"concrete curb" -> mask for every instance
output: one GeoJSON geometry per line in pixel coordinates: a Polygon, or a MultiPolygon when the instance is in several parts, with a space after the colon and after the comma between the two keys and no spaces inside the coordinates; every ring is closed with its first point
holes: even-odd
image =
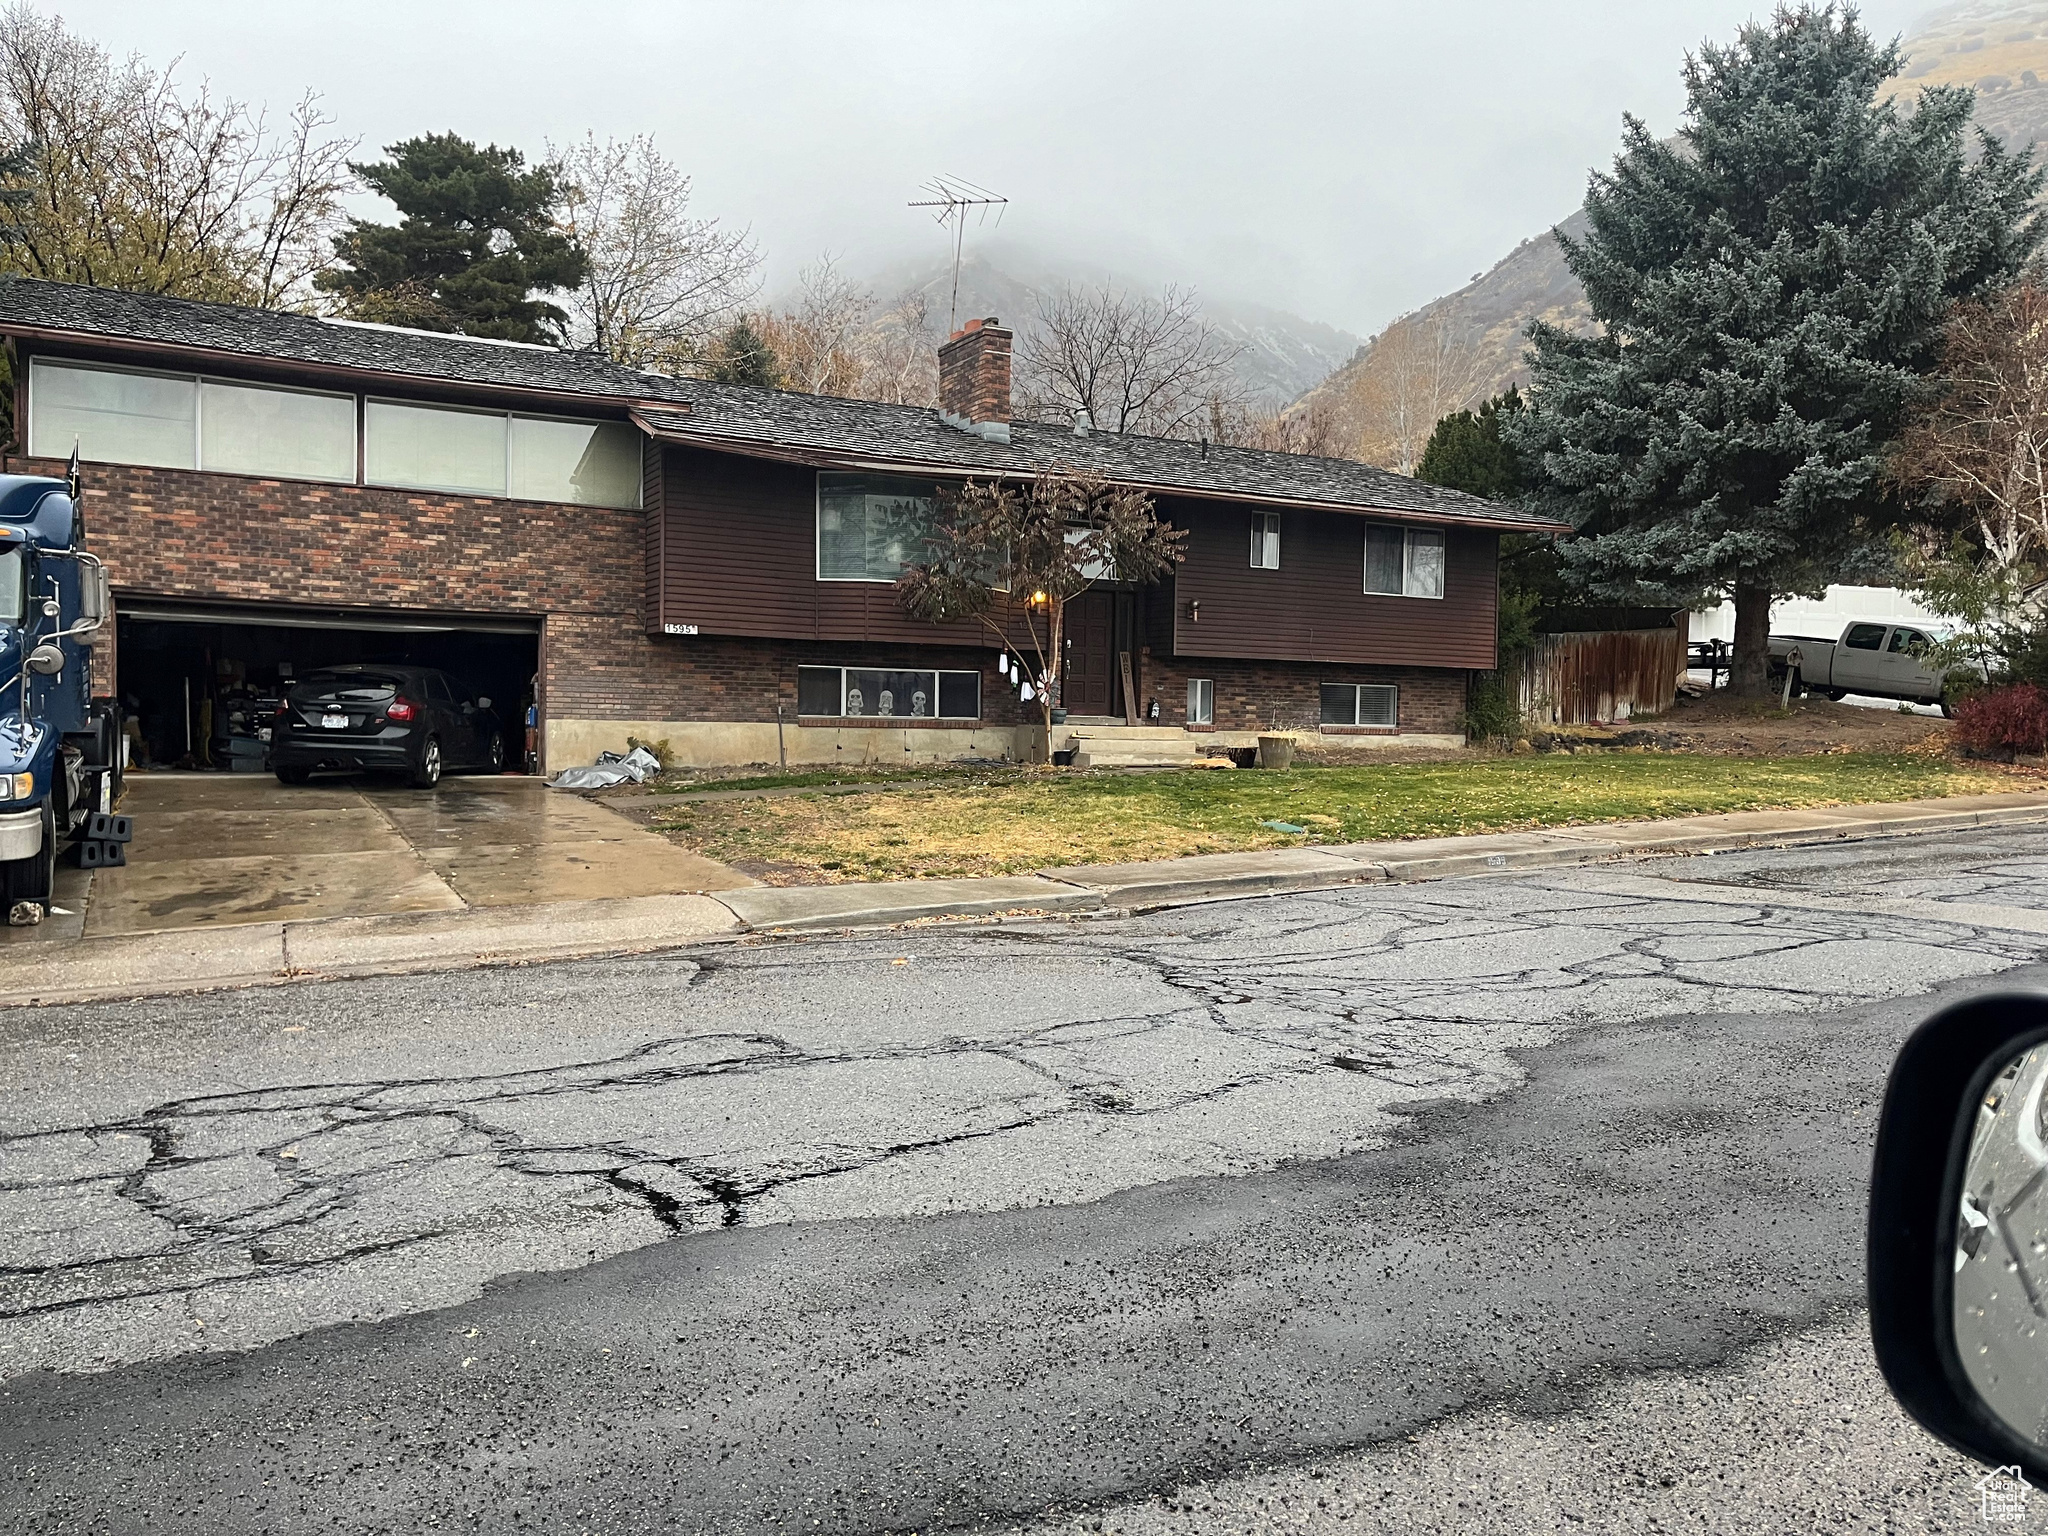
{"type": "Polygon", "coordinates": [[[1127,864],[1066,867],[1017,877],[743,888],[706,895],[672,895],[263,924],[26,944],[0,950],[0,1006],[110,1000],[306,979],[339,978],[650,952],[747,935],[884,928],[938,918],[1147,909],[1383,882],[1416,882],[1532,869],[1582,866],[1631,858],[1900,836],[2048,820],[2048,791],[1800,811],[1761,812],[1395,842],[1288,848],[1127,864]]]}

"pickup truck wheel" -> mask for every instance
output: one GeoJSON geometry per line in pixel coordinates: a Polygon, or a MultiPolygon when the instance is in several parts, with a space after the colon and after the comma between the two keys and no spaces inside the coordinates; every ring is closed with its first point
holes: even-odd
{"type": "Polygon", "coordinates": [[[306,784],[310,780],[311,769],[304,766],[279,766],[274,771],[277,778],[282,785],[294,786],[306,784]]]}
{"type": "Polygon", "coordinates": [[[1833,702],[1840,702],[1847,697],[1847,690],[1836,688],[1827,688],[1822,691],[1827,699],[1833,702]]]}
{"type": "Polygon", "coordinates": [[[0,903],[10,924],[25,925],[40,922],[48,909],[54,884],[57,844],[54,808],[48,799],[42,804],[42,846],[38,854],[0,864],[0,903]]]}

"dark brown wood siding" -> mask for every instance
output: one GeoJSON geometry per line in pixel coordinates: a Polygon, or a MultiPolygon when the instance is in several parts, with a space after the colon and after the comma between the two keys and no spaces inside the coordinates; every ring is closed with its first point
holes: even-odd
{"type": "Polygon", "coordinates": [[[1160,514],[1189,533],[1186,555],[1173,583],[1171,649],[1177,655],[1485,669],[1495,665],[1498,537],[1493,531],[1447,528],[1445,596],[1441,600],[1368,595],[1363,591],[1365,529],[1369,516],[1285,509],[1281,511],[1281,565],[1277,571],[1250,567],[1250,506],[1161,498],[1160,514]],[[1189,618],[1190,602],[1199,602],[1199,618],[1189,618]]]}
{"type": "Polygon", "coordinates": [[[810,468],[670,445],[663,465],[663,621],[697,625],[700,633],[908,644],[993,645],[993,637],[977,622],[935,626],[909,617],[899,608],[893,583],[818,581],[816,573],[816,471],[810,468]]]}
{"type": "Polygon", "coordinates": [[[663,624],[662,601],[663,555],[666,535],[665,498],[663,487],[664,446],[657,441],[645,440],[642,445],[643,483],[642,487],[644,578],[643,611],[648,634],[661,633],[663,624]]]}

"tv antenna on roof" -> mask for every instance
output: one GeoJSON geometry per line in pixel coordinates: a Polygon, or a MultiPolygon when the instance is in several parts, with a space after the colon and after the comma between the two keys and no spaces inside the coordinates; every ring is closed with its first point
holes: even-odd
{"type": "Polygon", "coordinates": [[[948,327],[949,337],[957,324],[958,283],[966,219],[970,210],[978,210],[978,219],[985,221],[991,208],[996,209],[997,224],[1009,199],[961,178],[941,174],[919,188],[928,195],[926,199],[912,201],[908,206],[935,209],[934,220],[942,226],[950,221],[954,224],[956,246],[948,327]]]}

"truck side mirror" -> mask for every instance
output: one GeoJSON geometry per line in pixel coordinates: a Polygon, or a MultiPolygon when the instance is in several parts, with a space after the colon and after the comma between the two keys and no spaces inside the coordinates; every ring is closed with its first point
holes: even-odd
{"type": "Polygon", "coordinates": [[[487,696],[481,696],[475,701],[478,708],[487,710],[492,707],[492,700],[487,696]]]}
{"type": "Polygon", "coordinates": [[[1867,1247],[1870,1317],[1877,1360],[1894,1395],[1919,1423],[1939,1438],[2016,1478],[2048,1479],[2048,1261],[2048,1141],[2044,1141],[2044,1095],[2048,1095],[2048,994],[2007,994],[1979,998],[1948,1008],[1921,1025],[1904,1045],[1889,1077],[1876,1142],[1867,1247]]]}
{"type": "Polygon", "coordinates": [[[62,650],[54,644],[45,643],[32,648],[26,659],[27,670],[41,675],[54,676],[61,674],[64,666],[64,656],[62,650]]]}
{"type": "Polygon", "coordinates": [[[111,609],[110,579],[102,565],[81,563],[81,629],[96,629],[109,617],[111,609]]]}

